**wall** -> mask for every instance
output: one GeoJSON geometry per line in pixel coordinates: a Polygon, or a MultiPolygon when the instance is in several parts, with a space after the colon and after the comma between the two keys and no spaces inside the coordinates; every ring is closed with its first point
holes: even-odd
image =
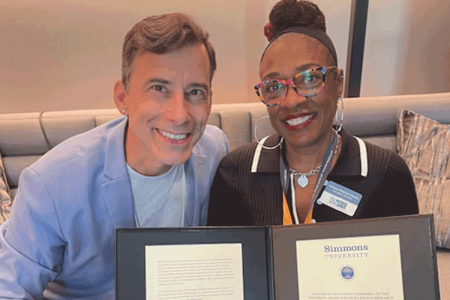
{"type": "Polygon", "coordinates": [[[361,96],[368,96],[414,94],[450,92],[450,36],[449,32],[450,22],[448,15],[450,11],[450,1],[446,0],[370,0],[362,81],[362,91],[361,96]]]}
{"type": "MultiPolygon", "coordinates": [[[[253,85],[259,81],[258,70],[260,56],[267,43],[263,33],[263,27],[268,21],[268,13],[276,0],[127,0],[0,0],[0,107],[2,113],[50,110],[113,108],[112,89],[114,82],[120,78],[122,41],[126,33],[136,22],[149,15],[179,11],[188,13],[210,32],[211,39],[217,50],[218,70],[213,81],[214,103],[225,103],[258,101],[253,90],[253,85]]],[[[400,94],[425,93],[450,91],[449,68],[450,54],[449,35],[443,30],[450,27],[444,13],[450,9],[449,0],[371,0],[369,8],[369,20],[362,86],[362,96],[400,94]]],[[[329,34],[335,43],[340,66],[346,66],[349,20],[351,0],[315,0],[327,17],[329,34]]]]}
{"type": "Polygon", "coordinates": [[[131,0],[127,1],[111,0],[0,0],[0,40],[2,44],[0,48],[0,106],[3,112],[82,109],[113,107],[112,90],[114,83],[121,76],[121,54],[123,39],[128,30],[137,22],[149,15],[180,11],[188,13],[210,32],[211,39],[217,51],[218,68],[213,83],[214,103],[258,101],[253,91],[253,85],[259,81],[258,74],[259,59],[266,42],[263,32],[263,28],[269,8],[269,0],[222,0],[218,1],[202,0],[169,0],[165,1],[149,0],[131,0]]]}

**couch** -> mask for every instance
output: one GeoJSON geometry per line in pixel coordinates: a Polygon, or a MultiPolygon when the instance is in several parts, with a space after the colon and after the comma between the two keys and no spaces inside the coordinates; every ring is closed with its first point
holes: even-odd
{"type": "MultiPolygon", "coordinates": [[[[0,114],[0,151],[3,161],[7,180],[11,189],[10,193],[14,198],[17,188],[19,175],[23,169],[34,162],[50,149],[71,136],[84,132],[119,116],[117,109],[101,109],[97,110],[58,111],[7,114],[0,114]]],[[[450,93],[437,94],[358,98],[344,99],[344,128],[351,133],[369,142],[397,152],[397,123],[399,109],[408,109],[433,119],[443,124],[450,124],[450,93]]],[[[261,118],[267,115],[266,107],[258,102],[236,104],[214,104],[208,123],[219,126],[227,134],[231,150],[243,144],[254,140],[254,126],[259,120],[257,134],[259,139],[269,134],[273,131],[267,118],[261,118]]],[[[437,257],[441,299],[450,300],[450,249],[437,248],[437,257]]]]}

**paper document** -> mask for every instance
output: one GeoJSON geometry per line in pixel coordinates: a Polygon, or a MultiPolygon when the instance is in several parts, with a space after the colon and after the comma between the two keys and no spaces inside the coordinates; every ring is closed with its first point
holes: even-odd
{"type": "Polygon", "coordinates": [[[388,300],[404,300],[399,235],[391,235],[367,236],[347,238],[337,238],[313,240],[304,240],[296,242],[299,295],[302,300],[324,299],[328,300],[343,299],[388,300]]]}
{"type": "Polygon", "coordinates": [[[175,300],[179,299],[188,300],[243,300],[243,277],[242,246],[239,242],[235,244],[208,244],[186,245],[168,245],[146,246],[146,300],[175,300]]]}

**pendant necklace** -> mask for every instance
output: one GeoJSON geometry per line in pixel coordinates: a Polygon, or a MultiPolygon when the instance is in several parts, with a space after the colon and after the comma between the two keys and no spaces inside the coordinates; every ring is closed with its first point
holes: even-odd
{"type": "Polygon", "coordinates": [[[295,170],[291,168],[289,169],[290,173],[294,175],[294,176],[298,176],[297,182],[299,186],[303,188],[307,186],[309,182],[309,181],[308,177],[312,176],[318,172],[322,166],[323,165],[319,165],[318,167],[306,173],[300,173],[295,170]]]}
{"type": "MultiPolygon", "coordinates": [[[[290,168],[289,167],[289,172],[293,175],[298,177],[297,182],[300,187],[304,188],[309,184],[309,180],[308,177],[312,176],[319,172],[322,166],[323,165],[319,165],[318,167],[306,173],[300,173],[295,170],[296,169],[290,168]]],[[[334,151],[334,153],[336,153],[339,145],[340,137],[337,133],[336,131],[337,139],[336,145],[334,151]]]]}

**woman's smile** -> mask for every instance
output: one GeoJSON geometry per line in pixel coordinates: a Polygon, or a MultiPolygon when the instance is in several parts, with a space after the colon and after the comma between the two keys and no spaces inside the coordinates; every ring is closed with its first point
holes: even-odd
{"type": "Polygon", "coordinates": [[[314,114],[309,114],[307,115],[303,115],[296,117],[291,117],[293,118],[288,117],[285,122],[290,126],[294,127],[302,124],[308,121],[314,117],[314,114]]]}

